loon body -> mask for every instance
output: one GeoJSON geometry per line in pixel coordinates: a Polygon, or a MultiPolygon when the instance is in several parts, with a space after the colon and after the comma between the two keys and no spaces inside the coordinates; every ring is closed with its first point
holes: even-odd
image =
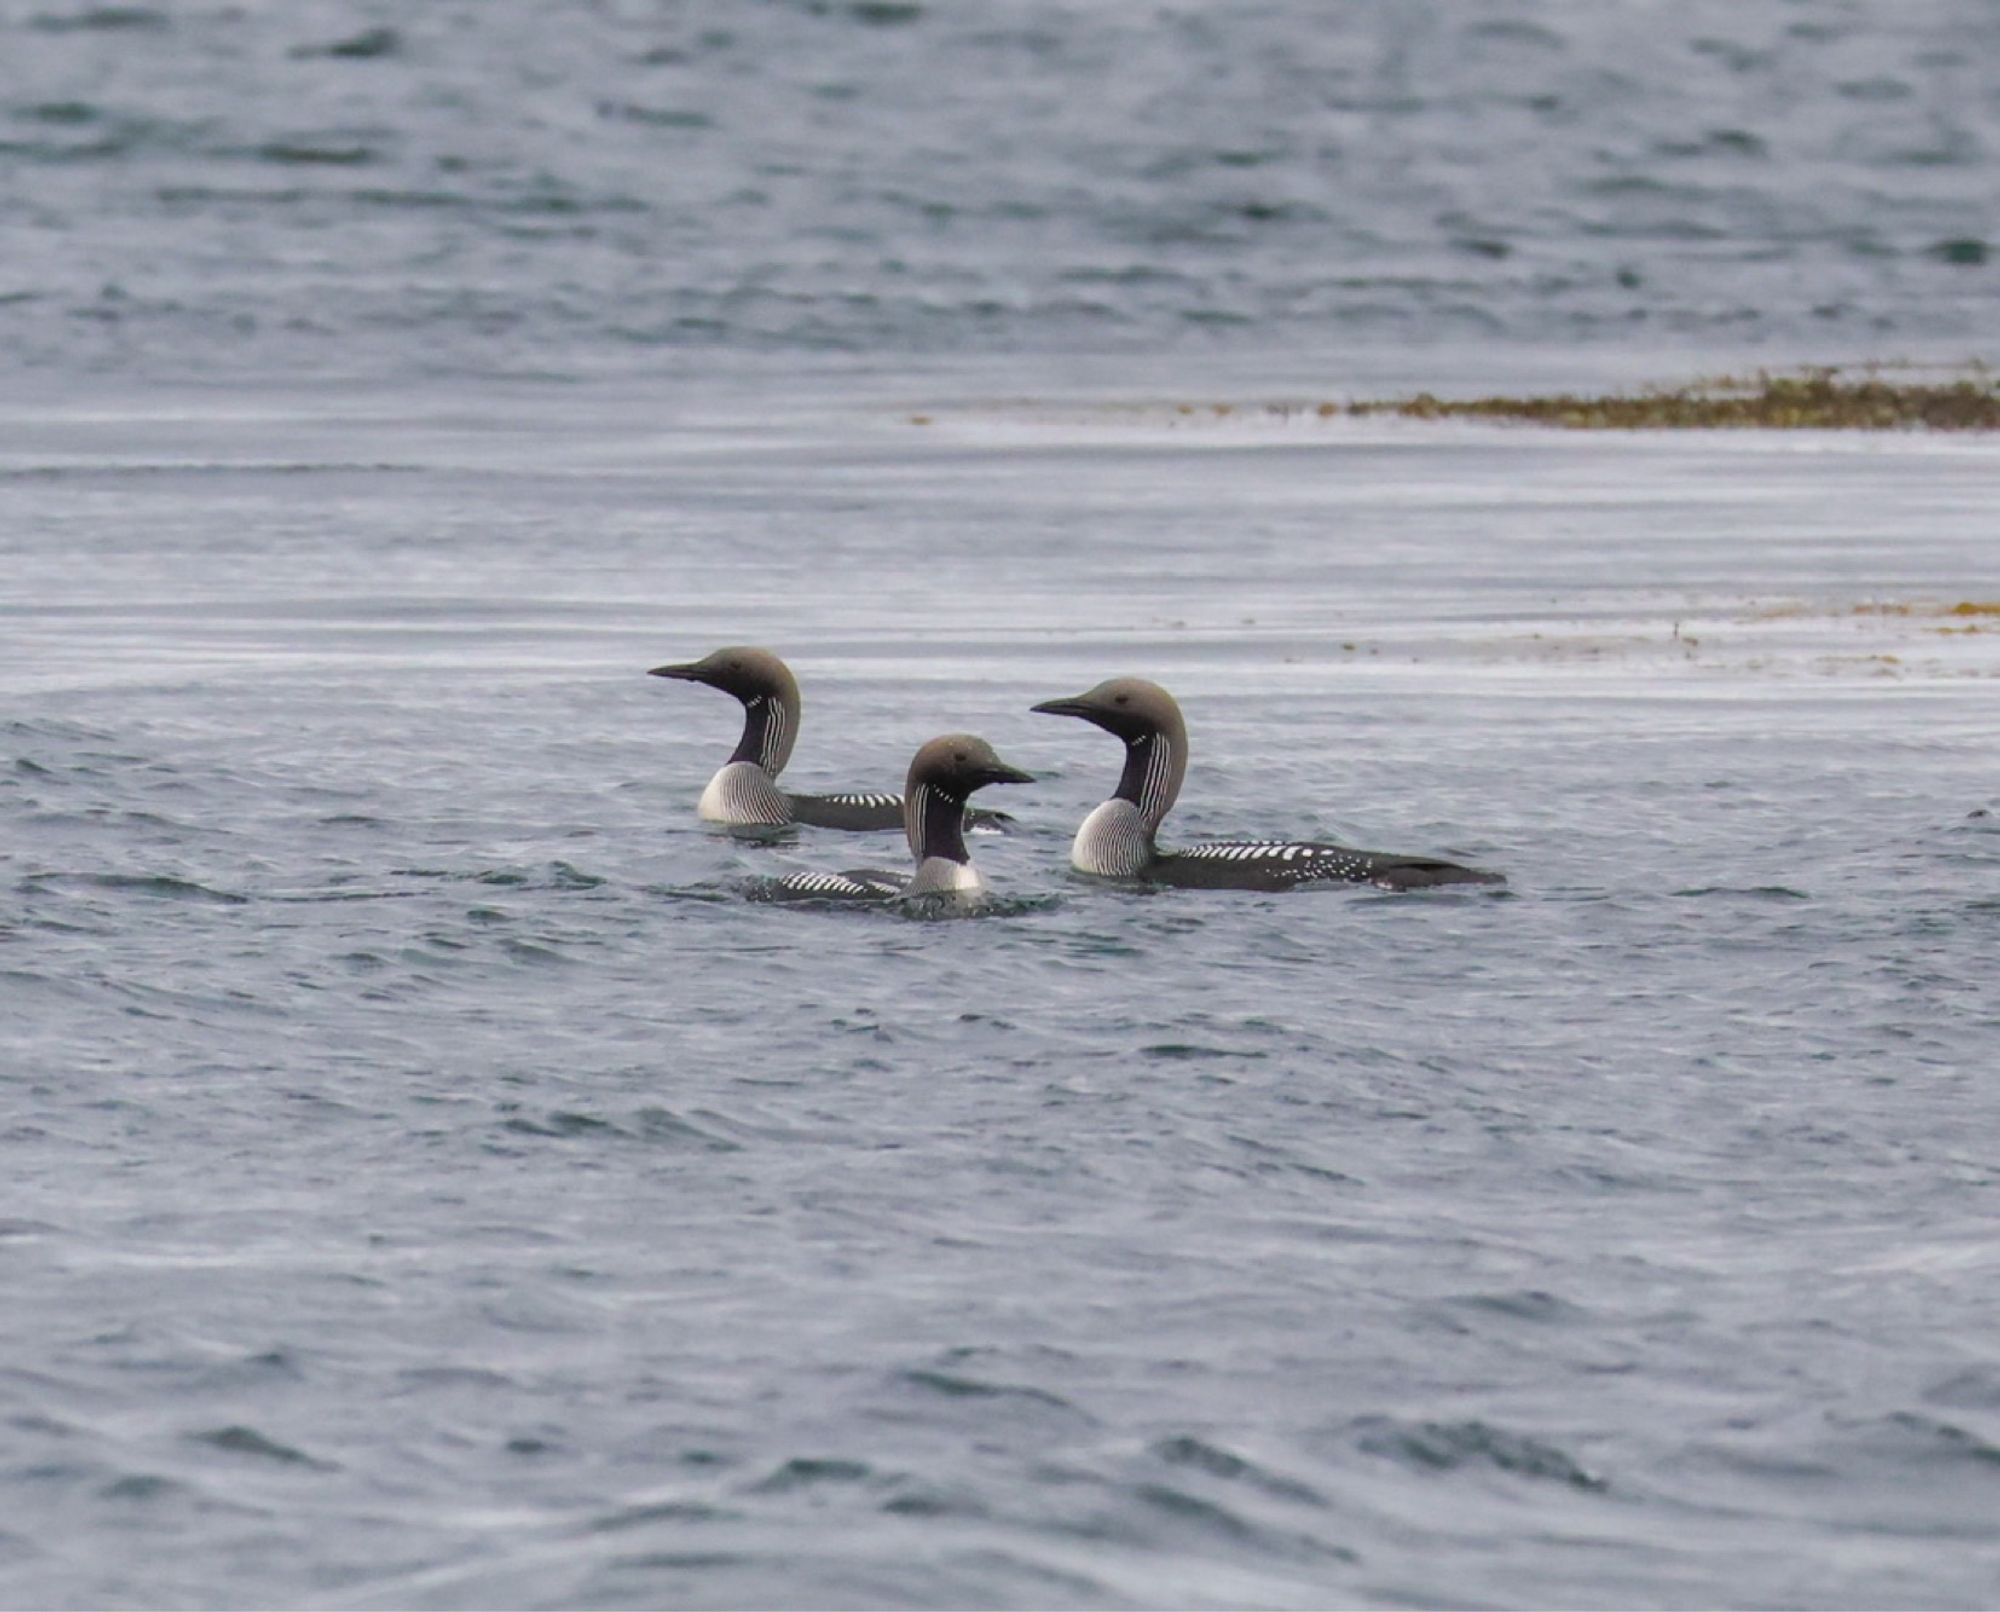
{"type": "MultiPolygon", "coordinates": [[[[649,675],[705,684],[735,696],[744,706],[744,726],[736,749],[704,789],[697,808],[702,820],[733,827],[781,827],[795,824],[853,831],[889,831],[904,827],[904,799],[888,792],[848,792],[814,795],[787,792],[776,782],[790,757],[798,732],[801,703],[797,682],[787,665],[776,655],[760,648],[734,646],[719,649],[699,661],[651,668],[649,675]]],[[[974,821],[1008,822],[1002,813],[981,814],[974,821]]]]}
{"type": "Polygon", "coordinates": [[[801,873],[770,881],[758,889],[759,899],[876,902],[919,896],[972,897],[986,888],[965,847],[963,831],[968,795],[989,784],[1032,782],[1031,776],[1003,762],[984,740],[962,733],[933,739],[918,750],[908,771],[902,819],[915,866],[912,875],[870,867],[835,873],[801,873]]]}
{"type": "Polygon", "coordinates": [[[1253,841],[1200,843],[1178,851],[1162,851],[1155,842],[1159,827],[1178,797],[1189,757],[1186,730],[1180,708],[1166,690],[1141,678],[1116,678],[1081,695],[1037,704],[1034,712],[1079,717],[1110,732],[1126,744],[1125,766],[1114,795],[1089,813],[1072,843],[1072,865],[1083,873],[1185,887],[1278,891],[1309,885],[1352,883],[1402,890],[1449,884],[1501,884],[1504,876],[1442,860],[1366,851],[1326,842],[1253,841]]]}

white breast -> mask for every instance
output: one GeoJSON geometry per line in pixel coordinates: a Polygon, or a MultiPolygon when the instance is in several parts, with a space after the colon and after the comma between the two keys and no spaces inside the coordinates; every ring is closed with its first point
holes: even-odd
{"type": "Polygon", "coordinates": [[[699,801],[698,812],[702,820],[727,825],[781,825],[791,821],[791,813],[781,793],[765,771],[754,763],[745,761],[728,763],[711,778],[699,801]]]}
{"type": "Polygon", "coordinates": [[[972,894],[986,889],[984,880],[972,864],[941,857],[929,857],[921,863],[904,893],[913,895],[939,893],[972,894]]]}
{"type": "Polygon", "coordinates": [[[1078,871],[1104,877],[1134,877],[1143,871],[1153,857],[1153,840],[1136,805],[1115,796],[1096,807],[1082,823],[1072,844],[1072,864],[1078,871]]]}

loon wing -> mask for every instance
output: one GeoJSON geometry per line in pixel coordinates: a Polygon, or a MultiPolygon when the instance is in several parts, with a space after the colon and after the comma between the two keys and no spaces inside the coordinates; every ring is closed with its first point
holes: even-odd
{"type": "Polygon", "coordinates": [[[751,899],[769,902],[823,901],[832,902],[883,902],[901,895],[909,882],[907,874],[883,869],[854,869],[836,873],[804,872],[758,882],[750,891],[751,899]]]}
{"type": "Polygon", "coordinates": [[[1507,881],[1505,875],[1494,871],[1470,867],[1442,859],[1382,853],[1359,852],[1354,854],[1369,857],[1372,866],[1366,882],[1382,889],[1400,891],[1450,885],[1504,885],[1507,881]]]}
{"type": "Polygon", "coordinates": [[[845,792],[823,795],[787,795],[793,820],[806,825],[848,831],[900,831],[904,826],[903,799],[897,794],[866,792],[845,792]]]}
{"type": "Polygon", "coordinates": [[[1279,891],[1306,885],[1349,883],[1401,890],[1457,883],[1504,884],[1504,876],[1442,860],[1367,851],[1330,843],[1302,842],[1207,842],[1174,852],[1162,853],[1147,870],[1147,876],[1160,883],[1189,887],[1279,891]]]}
{"type": "MultiPolygon", "coordinates": [[[[904,803],[902,795],[871,792],[842,792],[830,794],[806,795],[791,794],[786,797],[793,821],[805,825],[847,831],[901,831],[904,827],[904,803]]],[[[1009,814],[994,810],[968,809],[965,814],[966,825],[973,828],[998,828],[1015,822],[1009,814]]]]}

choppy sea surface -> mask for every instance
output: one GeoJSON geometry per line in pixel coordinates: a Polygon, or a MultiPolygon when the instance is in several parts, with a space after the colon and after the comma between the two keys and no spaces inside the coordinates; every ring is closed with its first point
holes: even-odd
{"type": "Polygon", "coordinates": [[[820,401],[679,409],[669,396],[183,394],[147,413],[80,396],[8,413],[0,853],[6,1192],[0,1231],[0,1598],[12,1604],[625,1605],[1987,1604],[2000,1569],[2000,1114],[1992,1081],[2000,914],[1991,614],[1995,467],[1990,444],[1918,438],[1595,437],[899,395],[851,381],[820,401]],[[782,645],[806,687],[799,785],[891,785],[921,738],[970,727],[1042,780],[1006,794],[1019,828],[973,841],[1000,903],[962,922],[754,905],[742,888],[769,873],[896,860],[894,840],[824,834],[746,845],[699,826],[693,799],[735,739],[734,702],[642,672],[733,639],[782,645]],[[1117,774],[1111,740],[1026,707],[1127,670],[1177,690],[1195,743],[1179,833],[1329,835],[1503,867],[1507,893],[1124,894],[1067,875],[1067,837],[1117,774]]]}
{"type": "Polygon", "coordinates": [[[1406,391],[1654,382],[1788,358],[1966,358],[1994,329],[1999,16],[1989,4],[1091,5],[0,4],[0,1606],[1991,1606],[2000,1577],[2000,782],[2000,448],[1918,435],[1581,435],[1322,415],[1319,401],[1406,391]],[[1039,780],[1001,794],[1015,829],[972,841],[996,900],[963,920],[760,905],[745,890],[770,874],[897,862],[894,836],[722,837],[693,808],[737,732],[729,699],[643,672],[733,641],[778,648],[805,685],[796,788],[894,787],[918,741],[970,728],[1039,780]],[[1172,688],[1194,739],[1175,836],[1322,837],[1502,868],[1505,892],[1133,893],[1072,878],[1068,837],[1117,776],[1112,740],[1027,707],[1123,672],[1172,688]]]}
{"type": "Polygon", "coordinates": [[[1697,342],[1885,357],[1932,338],[1990,341],[1999,245],[2000,13],[1986,0],[1523,0],[1174,5],[1113,0],[947,5],[911,0],[750,0],[726,6],[611,0],[555,6],[522,1],[7,0],[0,8],[0,358],[66,370],[386,373],[648,367],[668,352],[1187,351],[1376,342],[1697,342]]]}

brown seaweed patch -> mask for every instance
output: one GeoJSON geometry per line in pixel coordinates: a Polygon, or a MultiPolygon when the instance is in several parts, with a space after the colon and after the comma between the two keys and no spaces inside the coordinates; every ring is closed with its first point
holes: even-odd
{"type": "Polygon", "coordinates": [[[1903,663],[1901,657],[1891,653],[1872,653],[1874,654],[1826,655],[1818,657],[1814,664],[1822,671],[1834,672],[1846,669],[1868,669],[1878,676],[1897,676],[1903,663]]]}
{"type": "Polygon", "coordinates": [[[1852,615],[1906,618],[1948,617],[1961,619],[2000,616],[2000,602],[1990,601],[1962,600],[1951,604],[1926,601],[1869,601],[1851,606],[1852,615]]]}
{"type": "Polygon", "coordinates": [[[1426,392],[1403,398],[1360,400],[1346,406],[1357,417],[1383,414],[1422,420],[1457,418],[1514,421],[1578,430],[1752,429],[2000,431],[2000,387],[1982,364],[1940,380],[1899,378],[1874,365],[1850,372],[1838,366],[1817,366],[1789,372],[1759,371],[1749,375],[1709,377],[1676,388],[1655,388],[1627,394],[1496,395],[1446,400],[1426,392]]]}
{"type": "Polygon", "coordinates": [[[1821,619],[1845,616],[1895,620],[1958,620],[1964,625],[1931,627],[1925,630],[1938,633],[1975,633],[2000,630],[2000,624],[1980,625],[1983,618],[2000,617],[2000,601],[1962,600],[1952,603],[1934,600],[1866,600],[1849,604],[1785,600],[1751,609],[1742,619],[1760,621],[1821,619]]]}

